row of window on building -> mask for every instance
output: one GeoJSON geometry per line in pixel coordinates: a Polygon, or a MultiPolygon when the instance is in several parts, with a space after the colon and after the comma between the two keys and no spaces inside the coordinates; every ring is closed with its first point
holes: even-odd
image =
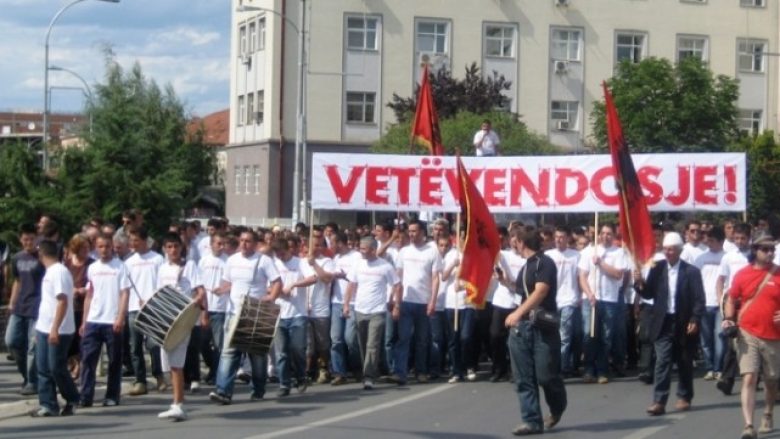
{"type": "Polygon", "coordinates": [[[261,186],[261,175],[260,166],[258,165],[249,166],[250,165],[234,166],[234,193],[238,195],[242,194],[251,195],[259,195],[261,186]]]}
{"type": "Polygon", "coordinates": [[[259,125],[263,123],[264,119],[264,90],[259,90],[256,92],[251,92],[244,95],[239,95],[237,103],[237,117],[236,122],[237,126],[244,126],[259,125]]]}

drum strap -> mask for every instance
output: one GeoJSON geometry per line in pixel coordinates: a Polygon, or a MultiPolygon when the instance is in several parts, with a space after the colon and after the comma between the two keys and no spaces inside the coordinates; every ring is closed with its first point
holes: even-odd
{"type": "Polygon", "coordinates": [[[136,296],[139,301],[139,302],[143,301],[136,287],[128,270],[128,279],[136,296]]]}

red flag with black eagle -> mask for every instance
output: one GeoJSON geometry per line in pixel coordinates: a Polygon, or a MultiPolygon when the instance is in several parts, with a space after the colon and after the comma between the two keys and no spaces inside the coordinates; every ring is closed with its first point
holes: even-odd
{"type": "Polygon", "coordinates": [[[605,82],[603,82],[605,101],[605,115],[610,152],[618,190],[620,198],[619,211],[620,230],[624,246],[637,264],[643,265],[651,261],[655,251],[655,245],[651,222],[646,200],[625,140],[619,118],[611,95],[605,82]]]}
{"type": "Polygon", "coordinates": [[[467,291],[466,302],[474,304],[480,309],[484,306],[487,292],[493,273],[493,268],[500,248],[501,242],[494,220],[482,196],[471,179],[459,156],[457,158],[459,189],[459,199],[462,215],[467,224],[459,277],[467,291]]]}
{"type": "Polygon", "coordinates": [[[421,145],[428,149],[430,155],[444,155],[444,149],[441,138],[437,113],[435,107],[429,77],[428,65],[426,64],[423,69],[421,84],[418,93],[416,110],[411,133],[411,143],[421,145]]]}

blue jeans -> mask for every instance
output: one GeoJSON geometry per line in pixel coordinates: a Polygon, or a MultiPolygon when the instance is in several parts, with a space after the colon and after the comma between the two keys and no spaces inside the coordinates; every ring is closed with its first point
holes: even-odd
{"type": "Polygon", "coordinates": [[[429,369],[431,376],[436,377],[440,376],[446,372],[445,359],[447,351],[450,334],[446,311],[436,311],[434,315],[430,316],[431,339],[430,343],[429,362],[429,369]]]}
{"type": "Polygon", "coordinates": [[[94,398],[96,370],[101,351],[102,345],[105,344],[109,360],[107,386],[105,398],[116,402],[120,401],[122,375],[122,333],[113,333],[113,324],[86,323],[84,334],[81,340],[81,369],[80,373],[81,391],[81,401],[85,403],[92,403],[94,398]]]}
{"type": "Polygon", "coordinates": [[[590,338],[590,317],[591,309],[589,304],[583,304],[582,310],[585,345],[585,353],[584,370],[585,374],[593,376],[606,376],[608,372],[608,357],[612,350],[615,324],[617,320],[617,314],[622,310],[623,304],[601,301],[596,301],[596,308],[595,337],[590,338]]]}
{"type": "Polygon", "coordinates": [[[402,302],[398,327],[398,342],[395,348],[394,370],[393,372],[403,380],[407,379],[408,367],[408,360],[412,338],[414,336],[415,356],[415,370],[418,375],[424,375],[428,373],[427,361],[428,353],[428,346],[430,335],[430,322],[427,313],[427,304],[422,304],[406,302],[402,302]]]}
{"type": "Polygon", "coordinates": [[[146,373],[146,366],[144,356],[144,345],[149,352],[151,363],[152,373],[154,377],[163,377],[160,356],[160,350],[159,346],[151,346],[151,343],[145,343],[143,334],[136,329],[135,325],[135,321],[138,316],[138,311],[128,312],[128,318],[130,330],[130,340],[131,358],[135,375],[135,382],[138,383],[146,384],[147,380],[146,373]]]}
{"type": "Polygon", "coordinates": [[[562,373],[574,373],[574,348],[577,340],[581,338],[581,331],[582,327],[580,306],[576,305],[562,307],[558,310],[560,319],[560,326],[559,330],[561,339],[561,351],[562,373]]]}
{"type": "MultiPolygon", "coordinates": [[[[226,396],[232,398],[236,375],[241,363],[242,356],[242,352],[232,348],[225,346],[220,356],[216,380],[216,392],[226,396]]],[[[267,373],[268,355],[247,354],[251,365],[251,376],[252,394],[261,397],[265,394],[265,386],[267,379],[267,373]]],[[[225,323],[229,325],[235,316],[228,316],[225,323]]]]}
{"type": "Polygon", "coordinates": [[[535,328],[527,321],[522,321],[515,327],[510,329],[508,345],[515,381],[515,386],[519,401],[522,419],[526,424],[535,429],[543,429],[543,420],[539,395],[539,386],[544,392],[546,401],[552,415],[559,416],[563,413],[567,406],[567,396],[563,381],[560,375],[560,335],[558,331],[545,331],[535,328]]]}
{"type": "Polygon", "coordinates": [[[392,319],[392,312],[387,312],[386,315],[384,342],[384,354],[385,364],[388,372],[391,373],[394,371],[396,345],[398,341],[398,322],[392,319]]]}
{"type": "Polygon", "coordinates": [[[292,380],[293,373],[299,386],[305,380],[306,366],[306,347],[307,317],[295,317],[287,319],[280,319],[276,334],[275,340],[277,356],[277,371],[280,382],[280,387],[290,389],[292,380]]]}
{"type": "Polygon", "coordinates": [[[5,343],[9,350],[13,355],[17,368],[23,379],[23,385],[37,389],[37,385],[38,381],[37,376],[36,351],[36,333],[35,329],[36,319],[11,314],[9,318],[8,324],[5,335],[5,343]]]}
{"type": "Polygon", "coordinates": [[[446,312],[449,332],[448,349],[450,359],[452,375],[460,378],[464,378],[464,370],[474,363],[473,358],[474,345],[473,340],[476,327],[476,310],[471,308],[458,309],[458,328],[456,332],[455,327],[455,309],[446,309],[446,312]]]}
{"type": "Polygon", "coordinates": [[[702,316],[700,333],[702,350],[704,355],[705,365],[707,371],[720,372],[722,368],[723,348],[723,340],[721,336],[721,316],[719,307],[715,306],[708,306],[702,316]]]}
{"type": "Polygon", "coordinates": [[[330,350],[331,354],[331,371],[333,375],[345,377],[350,370],[360,370],[360,353],[356,328],[356,319],[354,306],[350,306],[350,317],[345,319],[342,314],[343,310],[343,304],[333,303],[331,307],[331,323],[330,328],[331,346],[330,350]]]}
{"type": "Polygon", "coordinates": [[[48,334],[36,331],[36,354],[38,381],[38,397],[40,406],[54,412],[59,412],[59,405],[57,399],[57,389],[68,404],[78,404],[80,397],[67,366],[67,356],[73,336],[72,334],[65,335],[61,334],[57,345],[48,344],[48,334]]]}

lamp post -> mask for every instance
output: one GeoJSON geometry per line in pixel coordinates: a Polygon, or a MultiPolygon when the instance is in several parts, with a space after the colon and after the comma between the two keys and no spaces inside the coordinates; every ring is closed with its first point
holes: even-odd
{"type": "MultiPolygon", "coordinates": [[[[43,166],[44,170],[48,170],[48,150],[47,152],[49,137],[49,87],[48,83],[49,65],[49,40],[53,26],[64,12],[71,7],[87,0],[74,0],[61,8],[54,16],[49,24],[45,37],[45,53],[44,60],[45,64],[44,73],[44,100],[43,123],[43,135],[42,152],[43,166]]],[[[96,0],[111,3],[119,3],[120,0],[96,0]]]]}
{"type": "MultiPolygon", "coordinates": [[[[85,95],[90,102],[94,101],[93,100],[93,95],[90,87],[86,81],[78,74],[76,72],[69,69],[58,66],[50,66],[48,70],[55,71],[60,71],[68,73],[72,75],[78,79],[84,86],[83,90],[85,95]]],[[[89,112],[89,131],[90,135],[92,134],[93,120],[91,112],[89,112]]]]}
{"type": "MultiPolygon", "coordinates": [[[[236,12],[257,12],[261,11],[273,14],[279,17],[288,23],[296,32],[299,40],[298,47],[298,69],[297,86],[296,109],[296,131],[294,155],[293,185],[292,218],[293,225],[302,219],[300,207],[301,201],[300,195],[301,191],[301,146],[304,141],[304,127],[306,115],[304,100],[305,58],[305,20],[305,0],[300,0],[300,10],[299,19],[300,27],[286,16],[274,10],[262,7],[242,5],[238,6],[236,12]]],[[[303,160],[307,159],[303,156],[303,160]]]]}

